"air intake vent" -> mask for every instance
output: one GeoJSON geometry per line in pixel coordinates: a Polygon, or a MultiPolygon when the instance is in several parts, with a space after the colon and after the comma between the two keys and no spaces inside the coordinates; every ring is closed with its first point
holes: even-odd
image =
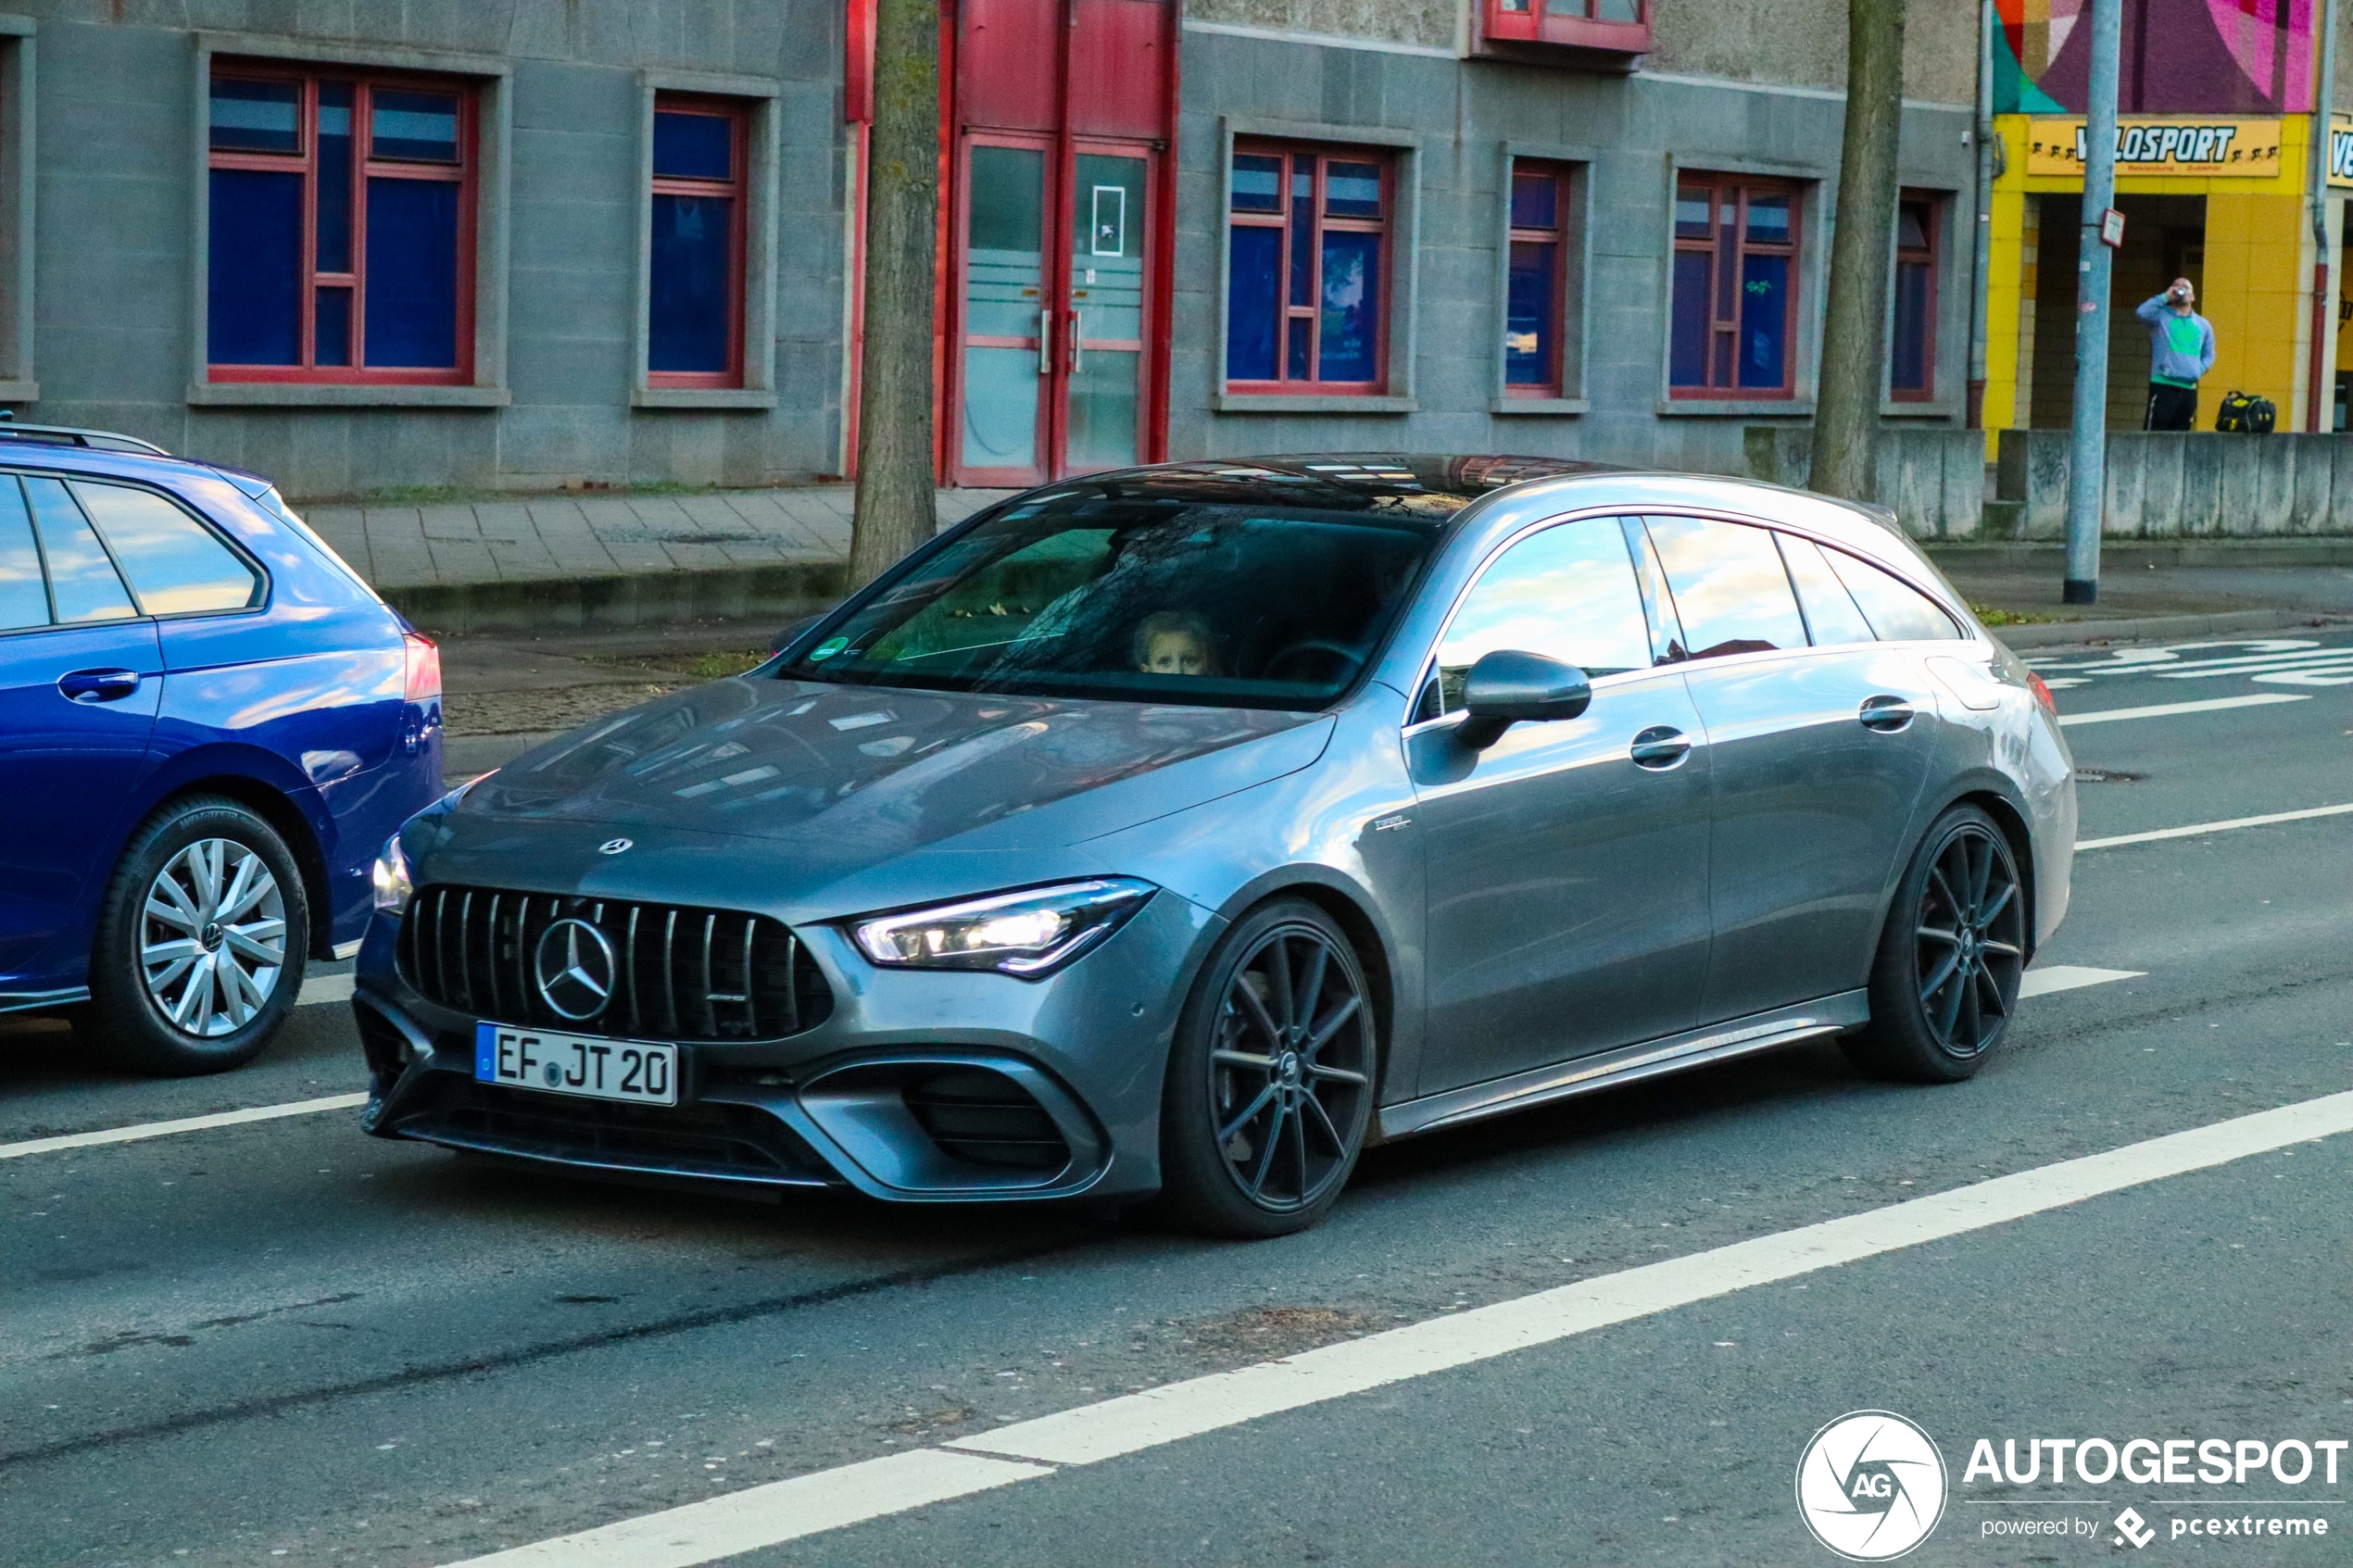
{"type": "Polygon", "coordinates": [[[1070,1148],[1053,1121],[1030,1095],[1010,1077],[984,1069],[956,1069],[910,1082],[901,1092],[911,1112],[933,1141],[950,1155],[975,1163],[1001,1168],[1050,1173],[1061,1171],[1071,1160],[1070,1148]]]}
{"type": "Polygon", "coordinates": [[[400,973],[422,996],[441,1006],[487,1020],[534,1026],[689,1042],[748,1041],[785,1037],[814,1026],[831,1013],[835,999],[822,972],[788,927],[764,917],[739,912],[459,886],[432,885],[418,891],[402,923],[397,952],[400,973]],[[538,945],[550,927],[566,919],[585,922],[605,936],[612,973],[595,976],[610,998],[588,1016],[566,1017],[548,1003],[535,972],[538,945]]]}

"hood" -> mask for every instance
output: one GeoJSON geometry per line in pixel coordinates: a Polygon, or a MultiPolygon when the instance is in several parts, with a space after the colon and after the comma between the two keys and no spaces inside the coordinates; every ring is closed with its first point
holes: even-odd
{"type": "Polygon", "coordinates": [[[726,835],[776,843],[808,874],[839,873],[957,838],[961,848],[1013,849],[1064,845],[1203,802],[1304,767],[1319,756],[1331,727],[1327,716],[1264,710],[988,696],[805,683],[753,675],[709,684],[600,721],[530,752],[484,780],[457,808],[453,828],[531,822],[726,835]]]}

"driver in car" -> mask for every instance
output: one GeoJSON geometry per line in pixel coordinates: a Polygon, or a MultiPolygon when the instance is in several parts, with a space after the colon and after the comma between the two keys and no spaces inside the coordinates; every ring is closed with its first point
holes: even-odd
{"type": "Polygon", "coordinates": [[[1203,618],[1186,611],[1163,611],[1148,616],[1139,625],[1134,643],[1136,666],[1140,672],[1197,677],[1217,674],[1212,634],[1203,618]]]}

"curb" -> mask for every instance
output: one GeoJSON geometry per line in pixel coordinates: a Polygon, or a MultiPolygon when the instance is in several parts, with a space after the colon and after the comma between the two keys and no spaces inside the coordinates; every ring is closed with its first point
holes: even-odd
{"type": "MultiPolygon", "coordinates": [[[[2104,536],[2099,549],[2103,569],[2185,568],[2300,568],[2353,566],[2353,535],[2272,535],[2258,536],[2153,538],[2123,536],[2104,536]]],[[[2063,540],[1919,539],[1913,541],[1942,565],[2040,567],[2062,560],[2067,547],[2063,540]]]]}
{"type": "Polygon", "coordinates": [[[2308,610],[2262,609],[2203,614],[2183,614],[2117,620],[2016,625],[1987,629],[1989,633],[2015,652],[2040,647],[2145,641],[2297,627],[2334,627],[2347,624],[2347,618],[2308,610]]]}
{"type": "Polygon", "coordinates": [[[849,590],[846,561],[814,561],[705,571],[447,584],[417,584],[378,589],[384,599],[423,631],[448,633],[498,631],[569,630],[684,625],[704,621],[772,617],[782,622],[832,608],[849,590]]]}

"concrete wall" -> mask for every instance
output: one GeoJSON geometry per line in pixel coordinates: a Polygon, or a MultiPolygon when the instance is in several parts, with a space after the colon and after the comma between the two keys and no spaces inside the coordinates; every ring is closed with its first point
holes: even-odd
{"type": "MultiPolygon", "coordinates": [[[[2181,433],[2119,432],[2106,437],[2105,535],[2151,537],[2353,533],[2353,436],[2278,433],[2265,437],[2204,432],[2181,433]]],[[[1999,434],[1997,492],[2003,516],[2014,515],[2019,537],[2064,538],[2071,432],[2006,430],[1999,434]]]]}
{"type": "Polygon", "coordinates": [[[20,418],[122,429],[197,456],[271,471],[296,495],[331,495],[397,486],[547,487],[584,481],[758,483],[831,471],[839,466],[843,240],[840,0],[16,0],[38,22],[36,363],[41,397],[20,418]],[[299,44],[463,51],[509,60],[512,125],[505,408],[212,408],[189,405],[197,84],[195,28],[264,34],[299,44]],[[774,408],[725,410],[633,408],[638,243],[641,71],[741,76],[776,84],[779,145],[774,408]]]}
{"type": "MultiPolygon", "coordinates": [[[[1881,432],[1874,457],[1875,490],[1879,503],[1894,512],[1908,533],[1922,540],[1965,540],[1978,537],[1983,526],[1984,476],[1982,433],[1960,429],[1890,428],[1881,432]]],[[[1814,433],[1807,427],[1749,427],[1744,433],[1743,476],[1799,488],[1807,486],[1814,433]]]]}

